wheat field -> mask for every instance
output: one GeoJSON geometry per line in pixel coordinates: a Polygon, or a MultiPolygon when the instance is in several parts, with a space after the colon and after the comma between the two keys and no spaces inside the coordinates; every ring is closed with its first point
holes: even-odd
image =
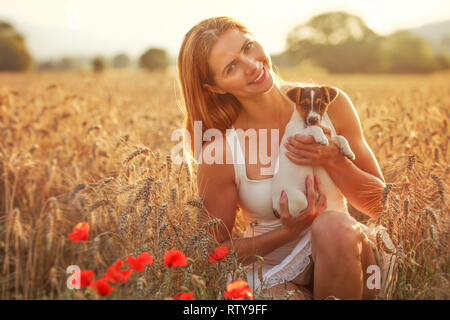
{"type": "MultiPolygon", "coordinates": [[[[128,282],[116,286],[117,290],[105,299],[166,299],[181,291],[192,291],[197,299],[216,299],[225,288],[229,272],[234,279],[243,279],[245,272],[232,253],[217,264],[208,263],[208,255],[217,244],[208,239],[206,228],[220,222],[214,219],[203,223],[200,219],[202,204],[197,193],[195,169],[192,178],[186,165],[178,165],[171,162],[170,151],[177,142],[171,141],[171,133],[182,126],[183,116],[177,105],[179,94],[174,71],[151,73],[134,70],[108,70],[101,74],[82,72],[0,74],[0,299],[99,299],[91,290],[68,290],[66,268],[73,264],[94,271],[99,278],[115,260],[149,251],[155,261],[141,273],[134,273],[128,282]],[[188,262],[186,267],[168,271],[163,262],[163,253],[171,249],[178,249],[186,254],[188,262]],[[67,234],[82,220],[90,225],[89,240],[83,243],[69,241],[67,234]]],[[[322,73],[307,76],[300,70],[280,70],[286,80],[326,84],[338,87],[348,94],[358,111],[366,139],[379,162],[387,183],[383,198],[383,210],[376,224],[386,227],[394,244],[389,249],[380,240],[379,249],[395,255],[394,277],[387,293],[378,299],[449,299],[449,208],[448,204],[449,170],[450,72],[427,75],[330,75],[322,73]]],[[[350,211],[360,222],[367,222],[367,217],[351,207],[350,211]]]]}

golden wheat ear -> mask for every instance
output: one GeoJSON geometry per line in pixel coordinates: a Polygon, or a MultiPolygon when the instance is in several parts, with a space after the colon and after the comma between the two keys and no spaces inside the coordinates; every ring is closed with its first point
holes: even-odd
{"type": "Polygon", "coordinates": [[[329,104],[334,101],[337,97],[338,96],[338,92],[337,89],[327,86],[322,86],[321,88],[323,95],[325,98],[328,104],[329,104]]]}
{"type": "Polygon", "coordinates": [[[302,88],[298,87],[291,89],[287,92],[287,95],[292,101],[298,105],[299,103],[300,105],[300,100],[302,88]]]}

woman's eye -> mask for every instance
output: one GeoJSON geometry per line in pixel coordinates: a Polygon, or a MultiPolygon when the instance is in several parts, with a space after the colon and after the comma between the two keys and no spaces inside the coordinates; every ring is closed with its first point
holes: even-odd
{"type": "Polygon", "coordinates": [[[251,40],[247,45],[246,49],[249,49],[253,48],[254,44],[251,40]]]}
{"type": "Polygon", "coordinates": [[[235,66],[235,64],[232,64],[228,67],[227,72],[228,73],[229,73],[234,70],[235,66]]]}

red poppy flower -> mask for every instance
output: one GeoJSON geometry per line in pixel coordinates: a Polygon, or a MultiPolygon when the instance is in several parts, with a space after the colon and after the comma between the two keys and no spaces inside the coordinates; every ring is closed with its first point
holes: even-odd
{"type": "Polygon", "coordinates": [[[73,232],[68,234],[69,239],[72,241],[85,241],[88,239],[89,227],[88,223],[84,222],[80,222],[73,228],[73,232]]]}
{"type": "Polygon", "coordinates": [[[228,247],[224,246],[220,246],[216,248],[215,248],[214,252],[209,254],[209,256],[208,260],[210,263],[214,263],[219,261],[226,257],[228,253],[228,247]]]}
{"type": "Polygon", "coordinates": [[[175,300],[179,297],[178,301],[179,300],[195,300],[197,299],[193,298],[193,292],[189,292],[187,293],[183,292],[179,292],[172,298],[175,300]]]}
{"type": "Polygon", "coordinates": [[[109,284],[105,278],[102,278],[95,281],[90,284],[90,288],[99,295],[102,296],[107,296],[116,290],[115,288],[111,288],[109,284]]]}
{"type": "Polygon", "coordinates": [[[125,263],[120,259],[118,259],[114,264],[107,269],[107,273],[104,274],[105,279],[111,282],[112,283],[121,282],[126,283],[133,270],[131,269],[124,270],[120,270],[120,267],[125,263]]]}
{"type": "Polygon", "coordinates": [[[184,253],[180,251],[175,249],[176,250],[171,250],[166,252],[164,255],[164,262],[166,266],[172,268],[172,267],[181,266],[186,266],[187,262],[186,257],[184,253]]]}
{"type": "MultiPolygon", "coordinates": [[[[94,272],[91,270],[81,270],[80,273],[80,287],[83,288],[87,287],[88,286],[91,284],[91,276],[94,276],[94,272]]],[[[72,283],[75,287],[76,284],[75,277],[72,281],[72,283]]]]}
{"type": "Polygon", "coordinates": [[[242,300],[246,298],[247,297],[253,300],[253,294],[251,293],[251,289],[247,287],[248,283],[242,280],[238,280],[233,282],[228,285],[225,292],[224,291],[224,296],[227,298],[233,298],[238,300],[242,300]]]}
{"type": "Polygon", "coordinates": [[[126,257],[126,262],[131,268],[132,269],[136,271],[143,271],[145,267],[145,265],[150,265],[153,263],[153,259],[149,253],[145,252],[139,255],[135,258],[131,256],[126,257]]]}

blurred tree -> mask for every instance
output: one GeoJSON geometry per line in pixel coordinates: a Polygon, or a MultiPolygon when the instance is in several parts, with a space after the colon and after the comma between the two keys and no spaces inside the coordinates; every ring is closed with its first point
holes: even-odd
{"type": "MultiPolygon", "coordinates": [[[[381,37],[367,27],[361,18],[345,12],[329,12],[314,17],[305,24],[299,25],[289,32],[287,38],[287,48],[286,52],[276,57],[278,62],[287,64],[294,63],[298,65],[303,61],[310,60],[320,66],[325,67],[328,71],[337,73],[346,72],[393,72],[397,73],[412,72],[429,72],[438,69],[448,68],[449,60],[445,53],[445,51],[435,54],[431,45],[424,39],[407,31],[400,31],[385,37],[381,37]]],[[[444,37],[441,42],[443,49],[450,40],[444,37]]]]}
{"type": "Polygon", "coordinates": [[[92,65],[93,71],[97,73],[102,72],[104,71],[107,65],[106,60],[102,57],[98,56],[100,57],[95,57],[92,61],[92,65]]]}
{"type": "Polygon", "coordinates": [[[296,42],[303,40],[309,40],[310,43],[326,45],[336,45],[351,40],[361,40],[369,36],[376,35],[373,31],[369,29],[360,17],[344,12],[330,12],[318,15],[310,19],[306,24],[295,27],[288,35],[288,44],[291,46],[295,46],[296,42]]]}
{"type": "Polygon", "coordinates": [[[438,69],[438,63],[430,45],[426,40],[407,31],[398,31],[386,37],[382,42],[383,66],[383,71],[400,73],[415,72],[429,72],[438,69]]]}
{"type": "Polygon", "coordinates": [[[5,21],[0,21],[0,32],[7,31],[13,31],[14,33],[13,26],[11,24],[5,21]]]}
{"type": "Polygon", "coordinates": [[[126,68],[130,66],[130,60],[127,54],[123,53],[117,55],[113,58],[112,65],[115,68],[126,68]]]}
{"type": "Polygon", "coordinates": [[[450,59],[449,55],[444,52],[438,52],[435,57],[436,62],[438,70],[439,69],[450,69],[450,59]]]}
{"type": "Polygon", "coordinates": [[[139,60],[139,65],[144,68],[148,69],[150,71],[158,70],[162,70],[166,69],[169,65],[169,58],[167,52],[163,49],[155,48],[151,48],[144,52],[141,56],[139,60]]]}
{"type": "Polygon", "coordinates": [[[41,71],[45,71],[54,70],[55,68],[55,64],[54,62],[50,60],[48,60],[44,61],[38,62],[36,66],[37,70],[41,71]]]}
{"type": "Polygon", "coordinates": [[[273,65],[279,67],[283,67],[287,68],[297,66],[295,65],[299,64],[292,60],[291,54],[290,56],[289,53],[285,51],[275,55],[271,55],[271,60],[273,65]]]}
{"type": "Polygon", "coordinates": [[[450,53],[450,37],[448,34],[447,36],[443,36],[441,39],[440,44],[441,48],[449,53],[450,53]]]}
{"type": "Polygon", "coordinates": [[[76,66],[76,62],[74,58],[68,57],[62,57],[56,64],[56,69],[59,70],[67,70],[74,69],[76,66]]]}
{"type": "Polygon", "coordinates": [[[360,17],[344,12],[329,12],[314,17],[305,24],[297,26],[287,34],[287,52],[291,60],[298,63],[305,59],[310,59],[319,65],[326,67],[330,72],[369,72],[378,70],[381,58],[379,47],[380,37],[368,27],[360,17]]]}
{"type": "Polygon", "coordinates": [[[16,31],[14,29],[12,25],[6,22],[0,21],[0,70],[15,71],[21,71],[26,70],[30,68],[32,64],[32,60],[31,56],[26,47],[24,37],[16,31]]]}

